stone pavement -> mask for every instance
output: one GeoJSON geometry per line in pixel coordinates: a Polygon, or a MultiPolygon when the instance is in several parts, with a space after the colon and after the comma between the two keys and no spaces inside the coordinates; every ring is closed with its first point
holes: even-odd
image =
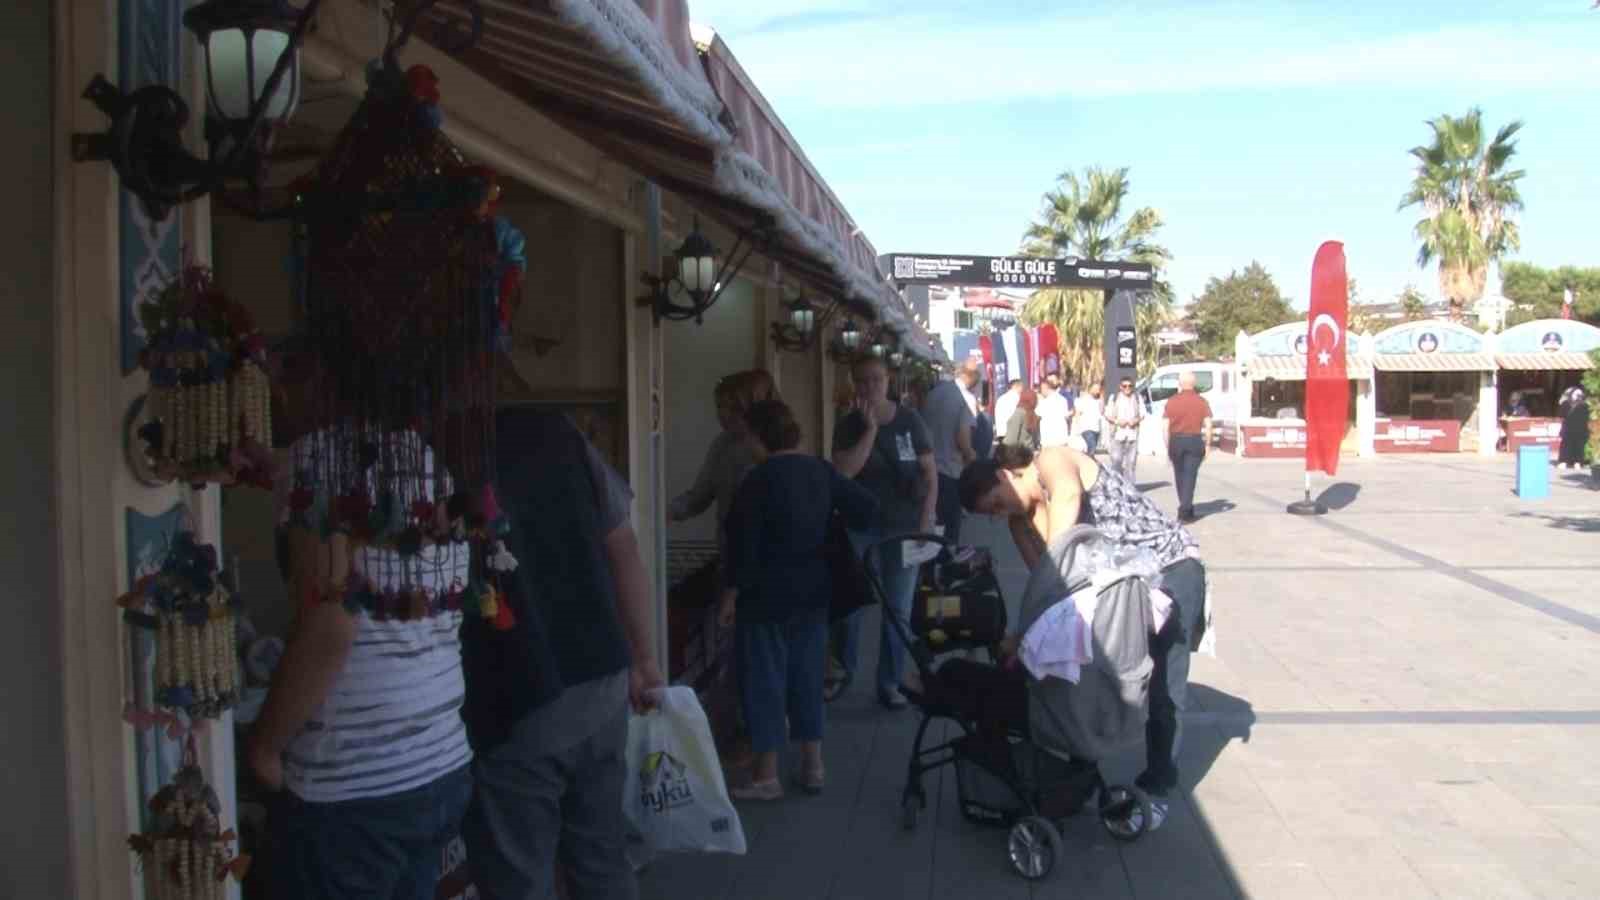
{"type": "MultiPolygon", "coordinates": [[[[1165,828],[1133,845],[1117,845],[1088,818],[1068,822],[1065,857],[1050,880],[1029,885],[1008,869],[1002,832],[966,824],[955,805],[954,775],[929,783],[930,807],[916,833],[898,828],[898,800],[914,724],[913,714],[882,712],[865,686],[829,708],[827,794],[740,808],[751,847],[748,856],[662,859],[642,874],[643,897],[663,900],[865,898],[1363,898],[1600,898],[1600,891],[1600,574],[1600,493],[1571,477],[1555,476],[1550,500],[1523,501],[1512,494],[1514,460],[1402,455],[1345,463],[1338,479],[1317,482],[1336,512],[1316,520],[1287,516],[1282,509],[1300,491],[1301,463],[1217,457],[1203,466],[1197,500],[1204,518],[1196,527],[1215,585],[1218,658],[1195,657],[1181,763],[1185,790],[1165,828]]],[[[1024,575],[1000,523],[968,520],[969,541],[995,546],[1013,603],[1024,575]]],[[[1164,509],[1175,508],[1169,467],[1146,457],[1140,477],[1164,509]]],[[[1127,779],[1140,767],[1137,753],[1105,762],[1108,777],[1127,779]]]]}

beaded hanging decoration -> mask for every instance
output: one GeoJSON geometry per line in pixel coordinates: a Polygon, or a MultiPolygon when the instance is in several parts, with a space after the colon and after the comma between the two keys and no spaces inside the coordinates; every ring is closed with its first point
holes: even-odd
{"type": "Polygon", "coordinates": [[[507,630],[516,624],[509,605],[499,602],[499,578],[515,566],[501,539],[508,527],[494,494],[494,368],[498,349],[505,346],[526,265],[523,236],[494,212],[499,192],[493,172],[470,164],[440,129],[438,78],[424,65],[401,72],[390,56],[368,68],[369,92],[317,170],[295,188],[306,345],[321,370],[310,418],[321,438],[341,445],[320,448],[298,472],[290,499],[291,523],[314,532],[327,549],[316,599],[335,601],[385,617],[413,618],[464,606],[507,630]],[[471,543],[470,579],[433,595],[404,587],[414,579],[425,547],[471,543]],[[395,572],[372,573],[385,591],[350,573],[353,554],[365,546],[397,550],[395,572]],[[430,448],[438,460],[430,466],[425,458],[430,448]]]}
{"type": "Polygon", "coordinates": [[[149,374],[151,421],[139,430],[156,474],[194,484],[215,483],[271,487],[271,408],[265,344],[246,309],[228,300],[215,286],[209,269],[193,265],[180,272],[139,314],[148,338],[140,363],[149,374]]]}
{"type": "Polygon", "coordinates": [[[206,782],[198,763],[194,737],[189,737],[185,747],[183,763],[172,783],[162,788],[150,801],[153,820],[147,831],[129,836],[129,846],[145,868],[150,900],[221,900],[225,895],[225,879],[230,875],[242,881],[251,860],[246,855],[234,856],[230,845],[237,839],[233,830],[222,831],[219,817],[221,809],[217,793],[206,782]]]}
{"type": "Polygon", "coordinates": [[[240,690],[235,641],[235,610],[238,596],[223,583],[214,546],[197,543],[192,532],[179,532],[159,571],[140,579],[118,602],[128,623],[155,631],[155,699],[159,705],[182,713],[192,720],[218,717],[237,702],[240,690]]]}

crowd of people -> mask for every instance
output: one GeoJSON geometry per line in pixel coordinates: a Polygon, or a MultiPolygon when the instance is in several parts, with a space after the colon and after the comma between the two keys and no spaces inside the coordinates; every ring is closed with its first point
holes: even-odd
{"type": "MultiPolygon", "coordinates": [[[[440,605],[403,618],[385,618],[335,602],[304,605],[246,750],[250,770],[283,801],[271,821],[273,896],[305,898],[366,896],[410,900],[431,897],[443,846],[460,832],[480,892],[501,900],[554,897],[559,871],[576,899],[636,897],[635,875],[625,856],[624,761],[629,715],[649,711],[664,680],[653,651],[651,587],[629,519],[631,488],[564,415],[532,404],[532,390],[513,375],[497,415],[496,486],[509,529],[504,548],[517,563],[502,597],[515,613],[504,628],[440,605]]],[[[720,381],[714,395],[720,427],[694,484],[670,504],[670,520],[683,521],[715,509],[719,567],[715,600],[720,624],[732,630],[744,752],[728,761],[749,771],[731,790],[741,802],[776,801],[786,796],[780,752],[793,741],[801,751],[789,784],[810,795],[823,791],[825,703],[848,692],[860,669],[865,609],[830,620],[830,542],[840,529],[857,555],[872,547],[886,600],[871,688],[884,709],[905,708],[906,659],[886,616],[909,617],[920,567],[890,535],[934,532],[959,542],[965,514],[1004,516],[1026,564],[1038,566],[1051,539],[1076,523],[1092,523],[1111,539],[1152,549],[1167,567],[1162,584],[1181,610],[1157,636],[1146,771],[1138,783],[1157,799],[1157,826],[1177,777],[1175,761],[1191,637],[1204,603],[1205,578],[1193,536],[1137,490],[1131,468],[1143,409],[1127,380],[1110,401],[1051,374],[1036,388],[1010,383],[990,418],[975,364],[904,398],[891,393],[891,372],[881,359],[866,357],[851,366],[852,400],[836,421],[828,459],[806,453],[804,431],[766,371],[741,372],[720,381]],[[1110,462],[1095,458],[1103,440],[1110,462]]],[[[355,573],[446,590],[468,579],[468,545],[445,543],[404,559],[391,549],[365,548],[351,562],[355,573]]],[[[313,596],[329,562],[315,532],[295,527],[284,508],[284,567],[296,597],[313,596]]],[[[1174,465],[1199,466],[1187,444],[1204,402],[1197,395],[1173,422],[1174,465]]],[[[433,453],[416,433],[401,429],[379,441],[433,472],[433,453]]],[[[290,451],[298,470],[312,471],[325,446],[349,446],[312,432],[290,451]]],[[[1192,470],[1179,478],[1184,518],[1192,513],[1192,470]]],[[[375,458],[348,469],[371,480],[390,463],[375,458]]],[[[298,483],[326,503],[344,486],[298,483]]],[[[448,472],[429,480],[448,492],[448,472]]],[[[318,391],[314,371],[300,388],[318,391]]]]}

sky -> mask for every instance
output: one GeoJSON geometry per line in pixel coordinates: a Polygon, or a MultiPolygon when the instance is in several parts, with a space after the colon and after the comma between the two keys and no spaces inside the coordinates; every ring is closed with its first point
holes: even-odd
{"type": "Polygon", "coordinates": [[[1209,279],[1260,261],[1297,306],[1305,306],[1313,254],[1322,240],[1342,240],[1362,301],[1389,301],[1410,283],[1437,297],[1437,273],[1418,269],[1412,229],[1420,213],[1396,210],[1415,170],[1407,150],[1429,140],[1428,119],[1480,107],[1490,128],[1523,120],[1516,161],[1523,169],[1522,250],[1511,258],[1544,265],[1600,265],[1600,16],[1589,0],[1280,2],[1001,0],[689,0],[692,19],[720,34],[879,252],[1009,255],[1059,172],[1093,165],[1130,168],[1132,207],[1153,206],[1166,220],[1159,239],[1174,255],[1167,273],[1181,303],[1201,292],[1209,279]]]}

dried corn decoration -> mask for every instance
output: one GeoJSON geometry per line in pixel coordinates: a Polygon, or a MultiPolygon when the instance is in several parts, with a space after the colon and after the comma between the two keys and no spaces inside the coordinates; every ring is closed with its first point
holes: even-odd
{"type": "Polygon", "coordinates": [[[198,765],[193,736],[188,737],[183,764],[172,783],[162,788],[150,801],[151,820],[147,831],[129,837],[129,848],[138,855],[146,873],[147,896],[152,900],[221,900],[225,895],[225,880],[230,874],[241,880],[248,865],[248,856],[233,857],[231,846],[236,837],[233,831],[221,829],[219,800],[215,791],[208,785],[198,765]]]}
{"type": "Polygon", "coordinates": [[[156,701],[162,706],[184,712],[190,719],[215,718],[238,702],[240,688],[235,638],[235,595],[225,586],[219,572],[215,547],[197,543],[192,532],[179,532],[159,572],[140,580],[119,602],[129,622],[155,631],[155,673],[156,701]]]}
{"type": "Polygon", "coordinates": [[[139,312],[147,334],[147,346],[140,359],[150,378],[148,399],[150,420],[140,431],[156,473],[191,483],[244,483],[270,487],[270,475],[262,460],[271,444],[270,386],[266,370],[265,342],[253,327],[249,313],[216,290],[209,270],[194,265],[181,273],[139,312]]]}

